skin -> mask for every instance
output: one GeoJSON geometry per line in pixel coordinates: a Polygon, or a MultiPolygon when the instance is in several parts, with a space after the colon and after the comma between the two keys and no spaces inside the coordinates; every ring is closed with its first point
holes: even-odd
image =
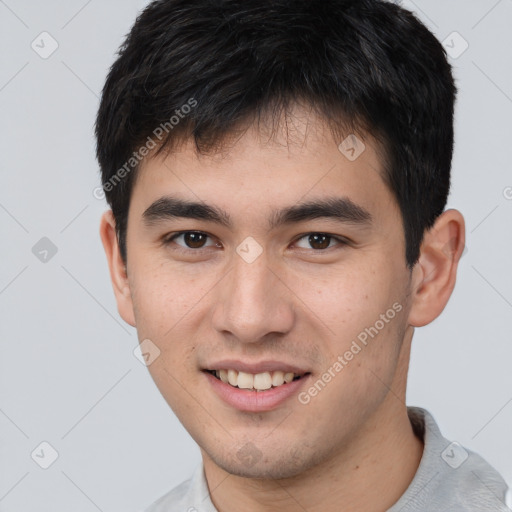
{"type": "Polygon", "coordinates": [[[148,368],[163,396],[200,447],[212,500],[220,512],[278,510],[339,511],[386,511],[404,494],[419,465],[424,443],[414,435],[406,412],[405,393],[413,328],[431,323],[443,310],[455,285],[457,267],[464,245],[464,219],[457,210],[446,210],[424,237],[420,259],[411,272],[406,266],[404,236],[398,204],[382,179],[382,163],[375,140],[364,135],[365,151],[351,162],[338,149],[338,144],[320,119],[297,108],[292,119],[271,139],[253,125],[225,151],[199,157],[188,140],[176,152],[144,160],[134,187],[128,216],[126,268],[120,256],[111,210],[104,213],[100,228],[120,316],[137,329],[139,340],[150,339],[162,352],[148,368]],[[294,396],[274,410],[261,413],[240,412],[218,398],[201,370],[211,362],[225,357],[245,361],[278,360],[293,363],[311,372],[306,391],[351,345],[359,333],[376,322],[395,302],[403,309],[305,406],[294,396]],[[335,196],[349,198],[372,213],[372,225],[364,227],[324,218],[295,223],[269,230],[267,224],[272,211],[305,201],[335,196]],[[227,211],[233,220],[232,230],[208,221],[173,218],[147,227],[141,215],[151,203],[165,195],[212,204],[227,211]],[[171,234],[185,229],[208,233],[204,248],[188,248],[183,236],[167,245],[162,241],[171,234]],[[248,263],[235,252],[238,245],[251,235],[264,251],[254,262],[248,263]],[[326,250],[308,242],[309,233],[324,233],[349,239],[346,245],[333,239],[326,250]],[[244,445],[258,460],[253,464],[237,454],[244,445]]]}

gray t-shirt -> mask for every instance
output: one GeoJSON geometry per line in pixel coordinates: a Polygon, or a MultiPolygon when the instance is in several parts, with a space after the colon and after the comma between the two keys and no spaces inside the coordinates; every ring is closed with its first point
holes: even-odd
{"type": "MultiPolygon", "coordinates": [[[[407,407],[408,414],[415,433],[424,440],[424,451],[417,471],[409,487],[401,497],[387,512],[510,512],[511,510],[506,504],[510,497],[506,483],[496,470],[477,454],[457,443],[452,443],[444,438],[431,414],[427,410],[417,407],[407,407]]],[[[210,498],[202,463],[196,469],[191,479],[184,482],[163,496],[143,512],[218,512],[210,498]]]]}

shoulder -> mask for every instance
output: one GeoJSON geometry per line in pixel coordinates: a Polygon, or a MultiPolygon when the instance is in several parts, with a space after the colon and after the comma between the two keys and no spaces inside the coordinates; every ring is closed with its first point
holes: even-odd
{"type": "Polygon", "coordinates": [[[414,478],[406,492],[390,511],[415,512],[426,511],[433,512],[450,510],[450,512],[490,512],[511,512],[506,503],[507,485],[499,473],[481,456],[458,443],[449,441],[443,437],[433,417],[427,410],[416,407],[408,407],[408,413],[413,427],[417,435],[423,438],[425,447],[420,465],[414,478]]]}
{"type": "Polygon", "coordinates": [[[183,482],[161,497],[141,512],[172,512],[176,511],[183,512],[216,512],[209,496],[209,492],[206,480],[204,474],[204,469],[201,462],[196,468],[191,478],[183,482]]]}
{"type": "Polygon", "coordinates": [[[440,472],[439,491],[447,498],[446,503],[454,507],[463,505],[467,508],[459,508],[466,511],[469,505],[472,510],[486,512],[490,511],[503,512],[511,512],[506,505],[507,484],[499,473],[483,458],[478,454],[459,445],[458,449],[463,451],[463,456],[467,457],[461,465],[453,468],[449,466],[440,472]]]}
{"type": "MultiPolygon", "coordinates": [[[[181,510],[184,512],[188,512],[188,508],[186,506],[186,502],[191,490],[191,485],[192,479],[190,478],[183,482],[162,496],[141,512],[170,512],[174,510],[181,510]]],[[[190,506],[190,512],[193,512],[192,506],[190,506]]]]}

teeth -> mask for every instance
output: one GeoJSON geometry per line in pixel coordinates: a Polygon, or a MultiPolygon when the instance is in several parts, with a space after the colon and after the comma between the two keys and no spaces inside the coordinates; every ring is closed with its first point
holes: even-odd
{"type": "Polygon", "coordinates": [[[281,371],[274,371],[272,377],[272,385],[275,386],[279,386],[283,384],[284,384],[284,373],[281,371]]]}
{"type": "Polygon", "coordinates": [[[253,386],[254,382],[254,376],[251,374],[243,372],[239,372],[238,375],[238,382],[237,384],[239,388],[244,389],[251,389],[255,386],[253,386]]]}
{"type": "Polygon", "coordinates": [[[270,389],[272,386],[272,379],[269,372],[263,372],[265,373],[260,373],[255,375],[254,377],[254,381],[253,386],[256,390],[263,390],[270,389]]]}
{"type": "Polygon", "coordinates": [[[252,374],[244,372],[238,372],[232,369],[224,369],[220,370],[216,370],[213,372],[223,383],[228,383],[232,386],[242,389],[252,389],[260,391],[268,390],[272,387],[276,387],[292,381],[298,376],[292,372],[288,372],[286,373],[282,371],[266,372],[256,374],[252,374]]]}
{"type": "Polygon", "coordinates": [[[229,384],[235,387],[237,386],[238,382],[238,372],[235,370],[228,370],[228,380],[229,384]]]}

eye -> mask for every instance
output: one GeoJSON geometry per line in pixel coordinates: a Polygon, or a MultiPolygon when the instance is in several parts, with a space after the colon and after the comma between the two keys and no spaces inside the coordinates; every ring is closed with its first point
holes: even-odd
{"type": "MultiPolygon", "coordinates": [[[[164,239],[164,245],[170,245],[174,244],[178,246],[177,250],[192,251],[192,252],[210,247],[215,247],[222,248],[221,244],[212,240],[212,237],[206,233],[198,231],[182,231],[170,235],[164,239]],[[208,239],[211,242],[208,244],[208,239]]],[[[348,241],[340,237],[325,233],[315,232],[301,236],[295,243],[301,249],[312,249],[317,252],[323,251],[331,248],[337,245],[340,246],[348,245],[348,241]],[[337,241],[337,244],[332,243],[337,241]]]]}
{"type": "Polygon", "coordinates": [[[347,245],[348,242],[342,238],[332,235],[325,233],[310,233],[303,236],[297,240],[296,244],[302,240],[306,240],[306,244],[309,244],[310,247],[298,247],[308,249],[311,247],[316,250],[319,251],[325,250],[332,247],[330,242],[335,241],[339,243],[337,244],[342,246],[347,245]]]}
{"type": "Polygon", "coordinates": [[[169,245],[174,242],[184,250],[190,249],[194,250],[201,249],[208,247],[214,246],[221,247],[218,243],[213,242],[209,245],[206,245],[206,241],[211,237],[207,234],[203,232],[197,231],[184,231],[182,232],[176,233],[168,237],[164,241],[165,245],[169,245]],[[183,243],[177,243],[176,241],[181,239],[183,243]]]}

